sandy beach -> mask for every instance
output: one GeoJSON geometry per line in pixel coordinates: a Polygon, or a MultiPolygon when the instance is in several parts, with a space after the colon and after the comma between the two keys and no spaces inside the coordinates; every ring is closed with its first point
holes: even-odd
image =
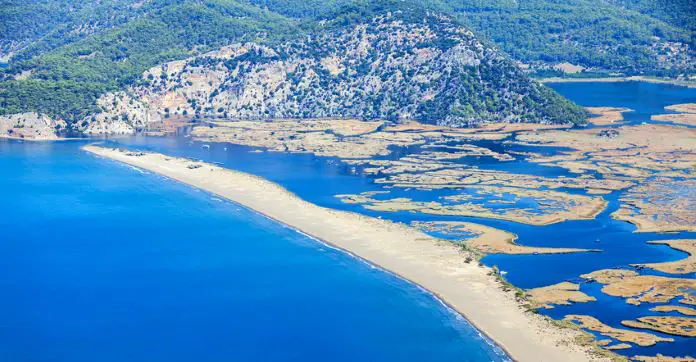
{"type": "Polygon", "coordinates": [[[516,361],[576,361],[601,360],[591,346],[583,346],[576,342],[583,333],[576,330],[557,327],[546,318],[527,311],[517,302],[513,291],[503,291],[497,278],[490,274],[490,269],[465,261],[466,252],[449,242],[431,237],[405,225],[352,213],[324,208],[302,200],[279,185],[255,176],[200,162],[153,153],[132,152],[86,145],[83,149],[97,155],[147,170],[223,197],[278,221],[390,271],[430,291],[466,318],[483,333],[492,339],[516,361]]]}

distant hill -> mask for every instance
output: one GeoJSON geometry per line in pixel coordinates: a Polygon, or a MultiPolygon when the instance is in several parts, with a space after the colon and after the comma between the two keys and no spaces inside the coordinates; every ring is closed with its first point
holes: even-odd
{"type": "MultiPolygon", "coordinates": [[[[153,66],[175,59],[182,59],[242,39],[250,41],[280,38],[288,34],[295,34],[289,21],[284,17],[275,13],[264,11],[252,5],[226,0],[188,1],[155,1],[140,4],[148,10],[126,22],[99,30],[87,36],[76,38],[55,49],[37,52],[34,57],[11,63],[2,73],[0,84],[0,113],[14,113],[36,111],[65,119],[72,123],[98,111],[96,100],[106,92],[123,89],[139,80],[143,72],[153,66]]],[[[114,0],[114,2],[131,3],[125,0],[114,0]]],[[[48,0],[48,3],[59,2],[63,0],[48,0]]]]}
{"type": "MultiPolygon", "coordinates": [[[[292,112],[279,106],[264,109],[263,114],[251,114],[229,108],[227,114],[255,116],[276,115],[355,115],[391,118],[409,115],[426,120],[457,124],[496,119],[512,121],[577,122],[583,117],[578,108],[548,89],[531,81],[513,61],[536,74],[554,74],[564,69],[587,69],[592,72],[617,72],[628,74],[680,75],[694,73],[693,18],[673,14],[670,9],[690,9],[691,2],[681,0],[662,7],[663,0],[452,0],[183,0],[104,0],[100,1],[66,0],[23,1],[9,0],[0,10],[0,56],[9,62],[0,72],[0,115],[33,111],[64,119],[74,126],[90,122],[97,113],[105,110],[103,96],[108,93],[152,87],[152,82],[142,77],[144,72],[163,63],[195,57],[202,61],[206,52],[237,43],[260,45],[294,61],[321,62],[323,57],[308,50],[292,49],[289,45],[305,46],[333,34],[340,35],[359,24],[391,13],[444,15],[451,26],[472,30],[473,34],[457,41],[478,43],[483,51],[475,54],[480,66],[456,68],[445,75],[435,76],[434,66],[456,58],[450,51],[456,44],[446,32],[438,34],[437,54],[428,65],[403,64],[404,69],[367,70],[349,63],[345,75],[321,74],[322,67],[312,64],[322,81],[314,86],[326,92],[340,88],[341,96],[349,96],[352,103],[340,105],[328,94],[310,96],[297,90],[303,112],[292,112]],[[397,96],[386,90],[371,100],[358,89],[369,85],[372,76],[402,92],[397,96]],[[432,81],[415,85],[424,74],[432,81]],[[401,74],[402,78],[397,81],[393,74],[401,74]],[[357,78],[343,80],[349,74],[357,78]]],[[[422,44],[412,44],[413,49],[390,50],[385,53],[400,61],[416,52],[422,44]]],[[[314,44],[342,61],[352,58],[328,45],[314,44]]],[[[216,100],[207,100],[201,104],[217,109],[216,100]]],[[[261,69],[265,64],[250,62],[249,67],[261,69]]],[[[415,24],[424,19],[415,17],[408,21],[415,24]]],[[[278,101],[276,96],[256,101],[278,101]]]]}
{"type": "Polygon", "coordinates": [[[394,120],[411,119],[456,126],[492,121],[564,123],[584,122],[584,112],[549,89],[530,79],[506,56],[496,49],[483,44],[468,30],[442,15],[411,10],[390,12],[366,18],[347,13],[322,22],[304,39],[267,46],[250,43],[240,44],[184,61],[176,61],[148,71],[142,84],[132,89],[138,99],[144,99],[161,115],[181,114],[242,119],[330,117],[373,118],[394,120]]]}
{"type": "Polygon", "coordinates": [[[19,61],[34,56],[126,22],[139,16],[149,9],[149,2],[136,0],[106,0],[96,1],[74,0],[49,0],[45,1],[9,0],[3,0],[0,9],[0,59],[19,61]]]}
{"type": "MultiPolygon", "coordinates": [[[[568,63],[586,68],[594,72],[620,72],[627,75],[644,74],[676,76],[696,73],[696,59],[694,35],[696,18],[696,2],[692,0],[423,0],[417,2],[429,8],[451,15],[470,28],[480,37],[490,40],[514,58],[530,66],[532,70],[551,72],[555,64],[568,63]]],[[[361,2],[342,0],[247,0],[253,3],[288,16],[301,18],[319,17],[338,8],[361,2]]]]}
{"type": "Polygon", "coordinates": [[[654,18],[662,20],[671,25],[688,30],[691,34],[691,42],[693,45],[696,41],[696,8],[696,2],[692,0],[608,0],[609,2],[654,18]]]}

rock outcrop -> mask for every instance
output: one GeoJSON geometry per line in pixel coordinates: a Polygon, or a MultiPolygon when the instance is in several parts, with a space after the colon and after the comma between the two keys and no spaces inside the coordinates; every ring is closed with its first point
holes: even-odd
{"type": "Polygon", "coordinates": [[[134,134],[137,129],[145,128],[151,122],[157,121],[161,118],[156,114],[151,114],[151,107],[139,100],[132,97],[125,92],[117,92],[104,94],[97,102],[102,111],[94,116],[88,117],[78,126],[78,130],[89,135],[121,135],[134,134]]]}
{"type": "Polygon", "coordinates": [[[33,112],[0,116],[0,138],[11,138],[31,140],[53,140],[58,139],[58,132],[64,130],[67,125],[65,121],[53,119],[45,115],[38,114],[33,112]]]}
{"type": "Polygon", "coordinates": [[[555,123],[581,122],[585,115],[582,110],[542,85],[528,78],[520,68],[496,49],[482,43],[468,30],[439,15],[431,14],[417,20],[399,13],[389,14],[348,26],[326,23],[314,35],[299,42],[290,42],[272,46],[249,43],[236,44],[190,59],[168,63],[145,72],[142,84],[130,90],[151,108],[149,112],[163,116],[176,115],[244,119],[331,117],[346,118],[414,119],[446,125],[461,126],[490,121],[555,123]]]}

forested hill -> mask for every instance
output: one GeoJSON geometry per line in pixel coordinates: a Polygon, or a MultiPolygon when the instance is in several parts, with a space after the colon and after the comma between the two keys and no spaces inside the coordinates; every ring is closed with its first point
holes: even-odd
{"type": "Polygon", "coordinates": [[[98,1],[68,0],[35,1],[3,0],[0,9],[0,17],[3,21],[0,25],[0,58],[7,60],[11,58],[16,61],[29,58],[34,55],[51,50],[136,18],[150,9],[145,3],[138,0],[104,0],[98,1]]]}
{"type": "MultiPolygon", "coordinates": [[[[592,73],[620,73],[626,75],[646,74],[675,77],[693,75],[696,71],[696,26],[696,1],[690,0],[421,0],[423,6],[448,14],[466,25],[478,35],[491,41],[514,58],[527,65],[533,70],[547,74],[560,64],[569,63],[583,68],[592,73]]],[[[300,18],[318,17],[355,2],[350,0],[246,0],[260,6],[291,17],[300,18]]]]}
{"type": "MultiPolygon", "coordinates": [[[[479,42],[477,38],[454,19],[414,2],[392,1],[356,2],[346,6],[325,9],[315,18],[293,18],[254,4],[229,0],[183,1],[155,0],[140,3],[124,2],[123,6],[137,14],[128,19],[112,17],[119,7],[110,6],[95,23],[108,25],[95,29],[93,33],[73,38],[55,49],[23,48],[34,49],[31,58],[17,49],[18,58],[5,69],[0,87],[0,112],[6,114],[35,111],[66,120],[73,127],[82,130],[116,109],[122,113],[110,115],[110,120],[122,119],[128,112],[117,104],[122,97],[120,90],[157,92],[153,80],[142,77],[146,70],[172,60],[189,58],[228,45],[241,44],[265,47],[278,54],[274,57],[230,59],[225,65],[229,72],[226,81],[239,91],[260,86],[265,90],[276,85],[252,77],[249,69],[262,71],[273,62],[293,61],[302,71],[277,72],[291,83],[300,78],[302,84],[309,82],[313,87],[300,87],[251,100],[220,104],[225,89],[212,89],[208,99],[186,97],[185,102],[196,102],[188,111],[202,113],[223,107],[228,115],[249,116],[351,116],[396,118],[411,117],[460,125],[471,122],[495,120],[544,122],[581,122],[584,115],[580,109],[547,88],[532,81],[503,53],[479,42]],[[360,56],[346,53],[349,43],[333,43],[332,38],[351,32],[378,17],[397,13],[402,14],[399,21],[429,33],[418,40],[411,39],[407,29],[393,34],[379,27],[371,27],[370,53],[360,56]],[[438,20],[421,29],[427,13],[438,20]],[[326,61],[345,71],[336,73],[327,68],[326,61]],[[257,107],[268,102],[277,102],[273,107],[257,107]],[[246,112],[249,106],[257,111],[246,112]]],[[[72,19],[65,24],[50,25],[49,29],[27,37],[52,37],[75,24],[72,19]]],[[[136,106],[126,108],[134,112],[127,121],[135,126],[139,99],[131,99],[136,106]]],[[[171,82],[170,75],[160,74],[161,80],[171,82]]],[[[175,86],[185,88],[191,84],[182,83],[175,86]]],[[[212,66],[201,71],[216,71],[212,66]]]]}
{"type": "Polygon", "coordinates": [[[145,74],[143,84],[132,89],[139,99],[145,99],[151,111],[161,114],[181,114],[240,119],[306,118],[312,117],[369,118],[396,120],[418,120],[455,126],[491,121],[563,123],[583,122],[583,111],[544,86],[532,80],[506,56],[496,49],[483,44],[468,30],[445,16],[435,13],[407,10],[392,11],[371,11],[356,18],[354,12],[331,17],[315,26],[306,38],[265,46],[249,43],[240,44],[184,61],[178,61],[154,68],[145,74]]]}
{"type": "MultiPolygon", "coordinates": [[[[291,21],[276,13],[262,10],[255,6],[227,0],[188,1],[154,0],[140,2],[137,11],[139,15],[121,24],[100,27],[91,34],[72,38],[63,45],[52,50],[34,48],[27,40],[42,33],[49,38],[58,37],[64,29],[72,29],[76,26],[71,17],[64,23],[52,23],[41,32],[24,35],[25,49],[31,49],[33,57],[29,58],[20,49],[16,49],[19,60],[10,62],[0,75],[0,114],[37,111],[74,122],[98,111],[97,99],[107,92],[122,89],[134,84],[140,79],[143,72],[153,66],[176,59],[181,59],[241,40],[252,41],[270,41],[299,33],[291,21]]],[[[104,24],[111,16],[111,12],[96,12],[89,23],[104,24]]],[[[19,30],[9,28],[10,24],[4,22],[2,32],[7,34],[19,30]]],[[[25,26],[36,26],[27,15],[21,22],[25,26]]],[[[115,3],[133,4],[128,0],[110,0],[115,3]]],[[[13,9],[23,9],[22,2],[17,1],[13,9]]],[[[65,2],[62,0],[47,0],[48,4],[65,2]]]]}
{"type": "MultiPolygon", "coordinates": [[[[288,44],[307,44],[307,39],[322,39],[323,34],[345,30],[388,14],[417,14],[409,22],[423,21],[425,14],[438,14],[454,26],[474,31],[471,37],[484,51],[475,54],[479,63],[437,76],[433,69],[406,63],[405,68],[376,73],[348,64],[342,74],[326,74],[316,65],[316,71],[322,82],[317,89],[329,89],[326,84],[344,87],[342,95],[350,94],[353,102],[338,109],[307,103],[318,98],[302,98],[305,116],[333,114],[391,117],[399,114],[460,124],[472,121],[498,118],[511,121],[578,122],[583,116],[579,109],[545,87],[532,83],[520,69],[539,74],[551,74],[562,69],[583,69],[592,72],[681,76],[694,75],[693,36],[693,17],[673,14],[669,9],[689,12],[692,4],[687,0],[489,0],[104,0],[54,0],[30,1],[8,0],[0,10],[0,58],[8,64],[0,68],[0,115],[34,111],[63,119],[74,126],[88,123],[105,110],[104,102],[117,91],[143,89],[154,83],[142,76],[145,71],[167,62],[197,57],[221,47],[236,44],[254,44],[272,49],[284,61],[285,56],[310,62],[322,61],[323,57],[308,50],[303,52],[288,50],[288,44]],[[398,88],[422,78],[417,72],[426,72],[431,83],[421,83],[402,98],[368,99],[351,87],[365,87],[374,76],[386,84],[401,76],[398,88]],[[407,107],[405,103],[434,90],[441,91],[407,107]],[[341,77],[358,76],[354,85],[341,77]]],[[[439,62],[455,45],[446,33],[433,48],[440,52],[429,60],[439,62]]],[[[423,44],[414,44],[411,48],[388,54],[399,59],[420,51],[423,44]]],[[[298,115],[277,107],[263,111],[270,115],[298,115]]],[[[190,109],[204,113],[214,102],[200,109],[190,109]]],[[[339,51],[335,55],[342,61],[343,54],[339,51]]],[[[264,67],[250,62],[249,67],[264,67]]],[[[334,52],[325,46],[322,51],[334,52]]]]}

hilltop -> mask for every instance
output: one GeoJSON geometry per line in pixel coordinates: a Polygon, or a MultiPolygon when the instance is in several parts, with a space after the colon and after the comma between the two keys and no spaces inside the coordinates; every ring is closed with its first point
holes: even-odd
{"type": "MultiPolygon", "coordinates": [[[[564,71],[573,72],[584,70],[587,75],[613,74],[618,73],[625,75],[687,76],[696,74],[696,20],[696,2],[687,0],[502,0],[422,0],[416,2],[421,6],[449,15],[472,30],[478,37],[491,42],[534,73],[541,75],[568,75],[564,71]]],[[[248,0],[249,2],[290,17],[302,19],[312,18],[316,19],[350,6],[360,7],[364,2],[351,0],[248,0]]],[[[407,5],[414,2],[406,0],[398,3],[407,5]]]]}
{"type": "Polygon", "coordinates": [[[317,18],[300,20],[246,3],[224,0],[178,3],[152,1],[141,5],[138,16],[64,45],[11,64],[4,72],[0,90],[0,113],[11,114],[34,111],[67,121],[71,129],[90,133],[129,132],[163,116],[175,114],[238,118],[347,117],[418,120],[458,126],[490,121],[560,123],[583,122],[584,111],[528,77],[505,53],[479,39],[456,19],[414,4],[388,1],[346,6],[317,18]]]}
{"type": "Polygon", "coordinates": [[[335,117],[342,118],[370,118],[394,120],[418,120],[426,122],[458,126],[491,121],[557,123],[581,122],[585,113],[549,89],[528,78],[514,63],[498,50],[483,44],[471,32],[441,15],[429,13],[415,15],[403,12],[389,13],[344,26],[335,21],[325,22],[304,39],[267,46],[251,43],[241,43],[183,61],[172,62],[145,72],[142,84],[132,89],[134,94],[161,115],[190,115],[239,119],[335,117]]]}

